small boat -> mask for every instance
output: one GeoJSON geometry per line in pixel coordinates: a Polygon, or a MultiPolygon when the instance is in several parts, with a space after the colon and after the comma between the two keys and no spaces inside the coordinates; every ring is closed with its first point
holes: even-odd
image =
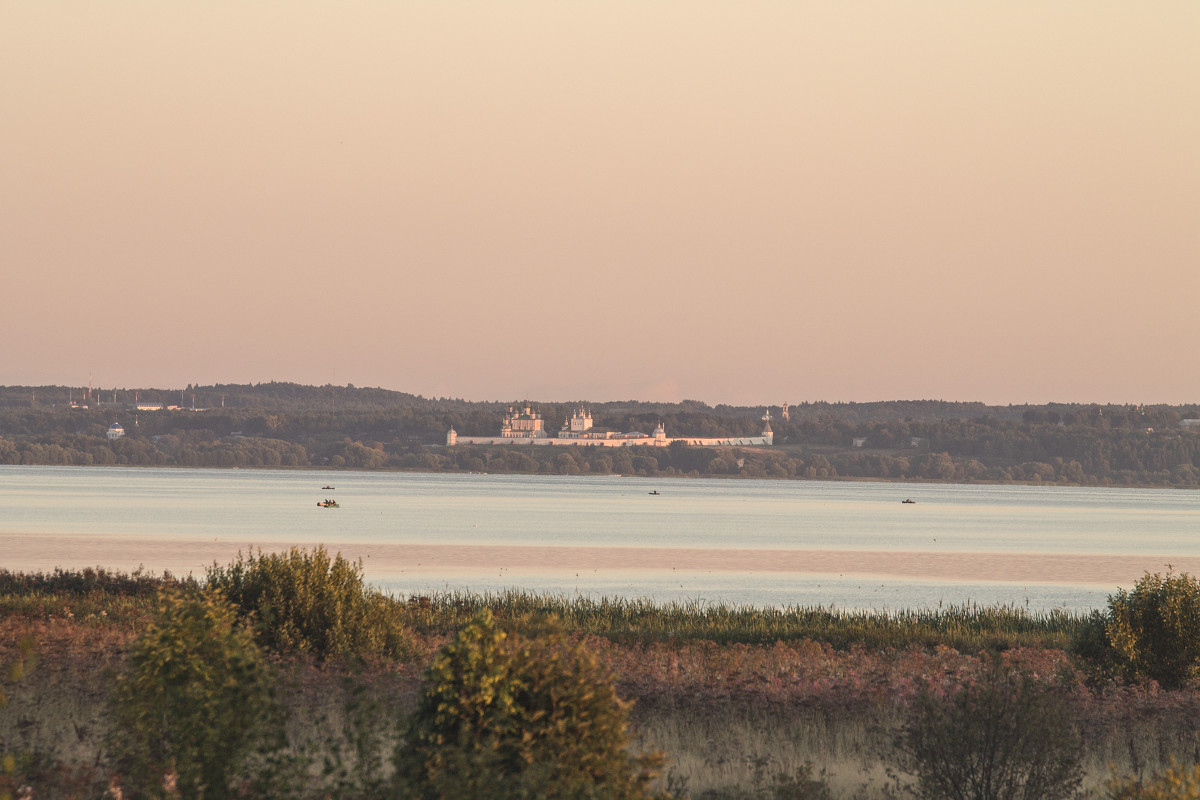
{"type": "Polygon", "coordinates": [[[903,505],[904,504],[915,504],[915,501],[910,498],[906,498],[905,500],[901,501],[903,505]]]}
{"type": "Polygon", "coordinates": [[[660,493],[656,490],[652,491],[651,491],[647,494],[652,495],[659,495],[660,493]]]}
{"type": "Polygon", "coordinates": [[[324,490],[333,490],[336,488],[335,487],[331,485],[327,485],[322,487],[320,487],[324,490]]]}
{"type": "Polygon", "coordinates": [[[339,504],[335,501],[331,500],[326,500],[317,503],[318,507],[329,508],[340,508],[339,504]]]}

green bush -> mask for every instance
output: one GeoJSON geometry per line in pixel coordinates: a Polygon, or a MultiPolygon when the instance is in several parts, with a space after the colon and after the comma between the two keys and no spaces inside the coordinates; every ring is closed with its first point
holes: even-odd
{"type": "Polygon", "coordinates": [[[400,796],[412,798],[522,798],[631,800],[656,796],[648,788],[663,760],[660,754],[637,757],[628,754],[627,707],[617,696],[610,676],[584,648],[570,644],[558,630],[547,630],[535,637],[506,633],[498,628],[490,612],[484,609],[435,658],[426,674],[418,704],[395,757],[400,796]]]}
{"type": "Polygon", "coordinates": [[[286,553],[240,555],[228,568],[214,564],[208,571],[206,588],[221,594],[237,607],[239,615],[251,621],[258,641],[264,647],[281,652],[311,653],[320,657],[382,655],[390,657],[410,657],[415,650],[411,636],[404,623],[401,608],[389,598],[367,588],[363,583],[361,562],[350,562],[339,554],[331,558],[323,546],[310,551],[293,547],[286,553]]]}
{"type": "Polygon", "coordinates": [[[914,777],[916,794],[927,800],[1060,800],[1074,795],[1082,779],[1080,735],[1070,722],[1064,695],[1005,664],[997,655],[977,680],[947,694],[940,686],[928,685],[913,699],[910,716],[897,737],[895,753],[897,766],[914,777]]]}
{"type": "Polygon", "coordinates": [[[236,780],[246,780],[256,757],[282,747],[282,720],[272,697],[272,675],[250,633],[238,625],[234,610],[218,597],[165,593],[162,597],[155,619],[131,645],[127,662],[115,688],[108,744],[116,765],[127,778],[126,790],[133,796],[177,796],[215,800],[238,796],[236,780]]]}
{"type": "Polygon", "coordinates": [[[1147,573],[1131,591],[1120,590],[1115,596],[1110,596],[1107,626],[1108,638],[1127,674],[1152,678],[1167,688],[1174,688],[1189,680],[1200,676],[1200,581],[1184,573],[1176,574],[1169,572],[1165,575],[1147,573]]]}

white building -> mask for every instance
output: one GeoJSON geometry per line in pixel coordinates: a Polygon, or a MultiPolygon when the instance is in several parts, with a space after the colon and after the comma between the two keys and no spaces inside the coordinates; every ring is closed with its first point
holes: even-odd
{"type": "Polygon", "coordinates": [[[584,436],[593,429],[593,421],[590,411],[581,406],[575,410],[571,417],[567,419],[558,434],[558,438],[580,438],[584,436]]]}
{"type": "Polygon", "coordinates": [[[523,410],[519,412],[510,407],[501,427],[501,436],[505,438],[544,438],[548,436],[544,428],[544,422],[540,414],[531,410],[530,404],[526,403],[523,410]]]}
{"type": "Polygon", "coordinates": [[[125,432],[124,428],[119,423],[115,422],[109,427],[106,434],[109,441],[114,441],[124,436],[125,432]]]}
{"type": "Polygon", "coordinates": [[[502,424],[499,437],[475,437],[459,436],[452,427],[447,433],[445,445],[468,444],[529,444],[538,445],[622,447],[638,445],[663,447],[675,442],[699,446],[773,446],[773,432],[771,428],[769,411],[763,415],[764,426],[760,436],[743,437],[668,437],[661,421],[650,435],[638,432],[626,433],[594,428],[590,411],[580,406],[566,421],[556,437],[550,437],[544,430],[542,418],[527,406],[518,414],[511,407],[502,424]]]}

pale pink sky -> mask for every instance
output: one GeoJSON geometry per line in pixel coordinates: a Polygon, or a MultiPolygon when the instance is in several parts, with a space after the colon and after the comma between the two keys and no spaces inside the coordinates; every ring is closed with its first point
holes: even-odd
{"type": "Polygon", "coordinates": [[[1200,402],[1200,2],[843,2],[622,2],[66,2],[15,0],[0,5],[0,272],[4,293],[0,384],[155,386],[276,380],[370,386],[469,399],[639,399],[747,403],[935,398],[992,402],[1200,402]]]}

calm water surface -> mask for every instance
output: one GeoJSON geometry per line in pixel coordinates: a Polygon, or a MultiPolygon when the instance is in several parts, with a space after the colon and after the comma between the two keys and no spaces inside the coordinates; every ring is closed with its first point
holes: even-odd
{"type": "Polygon", "coordinates": [[[833,482],[340,472],[2,466],[0,470],[0,564],[17,569],[91,566],[201,573],[214,560],[225,562],[241,547],[325,546],[363,559],[368,580],[397,593],[518,588],[555,593],[770,605],[832,605],[842,608],[898,609],[976,602],[1078,610],[1102,606],[1117,586],[1130,586],[1145,570],[1200,569],[1200,493],[1170,490],[833,482]],[[338,510],[316,507],[327,496],[340,501],[338,510]]]}

